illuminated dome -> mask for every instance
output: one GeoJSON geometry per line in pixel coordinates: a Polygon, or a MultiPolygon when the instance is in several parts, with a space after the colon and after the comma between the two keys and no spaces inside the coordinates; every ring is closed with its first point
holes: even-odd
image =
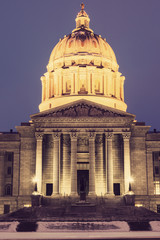
{"type": "Polygon", "coordinates": [[[118,71],[119,67],[117,63],[116,57],[110,45],[101,36],[94,33],[89,27],[90,18],[84,10],[84,4],[81,4],[81,9],[76,18],[76,27],[71,33],[60,40],[53,50],[50,56],[49,62],[47,66],[47,72],[41,77],[42,83],[42,102],[39,106],[40,111],[42,111],[81,99],[85,99],[111,107],[126,111],[127,106],[124,102],[124,78],[118,71]]]}

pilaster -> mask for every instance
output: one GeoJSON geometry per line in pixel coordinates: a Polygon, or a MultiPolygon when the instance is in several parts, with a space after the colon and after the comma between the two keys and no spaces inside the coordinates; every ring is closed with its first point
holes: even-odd
{"type": "Polygon", "coordinates": [[[112,141],[113,133],[111,132],[107,132],[109,133],[105,133],[105,136],[107,141],[106,152],[107,158],[106,169],[107,167],[106,171],[107,175],[106,173],[107,185],[106,183],[107,187],[107,195],[111,195],[111,197],[114,193],[113,192],[113,166],[112,149],[112,141]]]}
{"type": "Polygon", "coordinates": [[[92,196],[96,195],[95,192],[95,132],[90,132],[89,135],[89,195],[92,196]]]}
{"type": "Polygon", "coordinates": [[[126,194],[129,190],[129,185],[131,172],[130,167],[130,139],[131,133],[129,132],[124,132],[126,133],[122,133],[124,144],[124,190],[126,194]]]}
{"type": "Polygon", "coordinates": [[[71,143],[71,196],[77,196],[77,134],[76,132],[72,132],[70,133],[71,143]]]}
{"type": "Polygon", "coordinates": [[[55,132],[53,135],[54,148],[53,149],[53,196],[59,195],[59,169],[60,171],[59,166],[59,157],[60,159],[59,152],[60,138],[60,134],[59,132],[55,132]]]}
{"type": "Polygon", "coordinates": [[[40,194],[42,191],[42,151],[43,135],[45,134],[41,133],[35,133],[36,139],[36,172],[35,176],[36,175],[37,186],[37,190],[40,194]]]}
{"type": "Polygon", "coordinates": [[[4,173],[5,175],[4,171],[4,167],[5,155],[5,151],[1,151],[0,154],[0,197],[4,195],[4,173]]]}

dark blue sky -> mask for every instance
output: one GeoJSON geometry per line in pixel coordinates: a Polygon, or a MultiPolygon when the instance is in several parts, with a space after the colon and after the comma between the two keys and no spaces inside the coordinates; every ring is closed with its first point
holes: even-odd
{"type": "MultiPolygon", "coordinates": [[[[41,101],[41,84],[40,77],[45,73],[50,54],[59,39],[68,34],[75,28],[75,18],[80,9],[81,0],[0,0],[0,102],[0,131],[8,131],[18,125],[22,122],[29,121],[29,115],[39,112],[38,106],[41,101]]],[[[125,84],[125,101],[128,105],[127,112],[135,114],[138,121],[144,121],[153,128],[160,129],[160,110],[159,106],[160,102],[160,12],[160,0],[84,0],[86,12],[89,14],[91,20],[90,27],[98,34],[102,35],[112,47],[116,55],[118,63],[120,67],[119,71],[126,77],[125,84]]]]}

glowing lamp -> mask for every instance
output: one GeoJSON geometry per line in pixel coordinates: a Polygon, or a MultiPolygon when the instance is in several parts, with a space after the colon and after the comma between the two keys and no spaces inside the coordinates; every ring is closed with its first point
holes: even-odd
{"type": "Polygon", "coordinates": [[[134,179],[131,177],[130,176],[129,182],[132,183],[134,182],[134,179]]]}
{"type": "Polygon", "coordinates": [[[38,181],[35,175],[32,180],[33,183],[37,183],[38,181]]]}
{"type": "Polygon", "coordinates": [[[38,181],[36,177],[37,176],[33,177],[32,182],[36,185],[34,187],[34,191],[37,192],[37,181],[38,181]]]}
{"type": "Polygon", "coordinates": [[[133,181],[135,180],[131,177],[130,176],[129,183],[129,191],[131,191],[131,183],[135,182],[133,181]]]}

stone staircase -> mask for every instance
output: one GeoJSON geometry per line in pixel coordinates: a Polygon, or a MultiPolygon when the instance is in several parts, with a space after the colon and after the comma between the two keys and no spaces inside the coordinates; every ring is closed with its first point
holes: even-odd
{"type": "Polygon", "coordinates": [[[115,197],[113,198],[103,198],[87,199],[87,201],[81,201],[78,199],[60,198],[62,199],[50,198],[46,198],[42,200],[43,205],[27,208],[20,209],[16,211],[9,214],[4,215],[0,217],[0,221],[23,221],[25,220],[32,221],[89,221],[93,222],[94,221],[143,221],[160,220],[160,214],[157,214],[142,207],[138,208],[133,206],[126,206],[123,197],[115,197]]]}

